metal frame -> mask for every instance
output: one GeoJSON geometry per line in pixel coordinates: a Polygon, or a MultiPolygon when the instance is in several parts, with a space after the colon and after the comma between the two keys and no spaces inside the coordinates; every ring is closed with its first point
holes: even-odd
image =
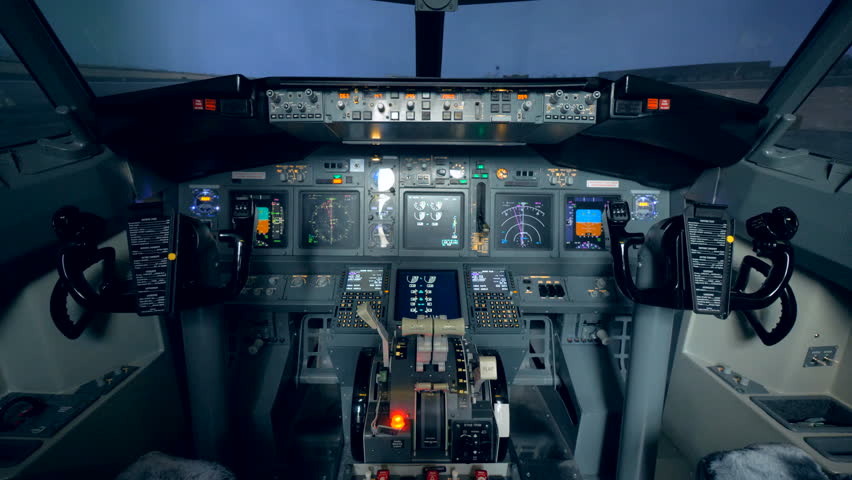
{"type": "Polygon", "coordinates": [[[91,132],[94,121],[94,113],[91,108],[94,94],[33,0],[11,0],[0,2],[0,30],[7,42],[55,108],[62,105],[76,108],[77,113],[85,125],[91,132]]]}
{"type": "Polygon", "coordinates": [[[761,123],[762,130],[766,131],[784,114],[794,112],[807,98],[837,61],[842,56],[852,43],[852,3],[845,0],[834,0],[827,8],[760,102],[769,108],[769,112],[761,123]]]}

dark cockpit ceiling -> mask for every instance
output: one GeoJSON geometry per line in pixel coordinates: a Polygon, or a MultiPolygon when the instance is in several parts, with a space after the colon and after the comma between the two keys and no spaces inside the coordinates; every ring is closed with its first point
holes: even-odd
{"type": "Polygon", "coordinates": [[[95,99],[98,135],[114,150],[145,165],[166,178],[179,181],[223,171],[300,159],[323,143],[382,145],[407,144],[438,144],[488,148],[526,144],[553,164],[634,180],[653,187],[670,189],[691,184],[704,169],[731,165],[741,159],[757,138],[758,122],[766,115],[766,107],[628,74],[613,82],[600,78],[532,79],[347,79],[270,77],[254,80],[235,75],[95,99]]]}

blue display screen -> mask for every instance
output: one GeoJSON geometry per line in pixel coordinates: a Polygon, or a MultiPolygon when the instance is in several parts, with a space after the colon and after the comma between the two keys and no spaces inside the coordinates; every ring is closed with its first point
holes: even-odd
{"type": "Polygon", "coordinates": [[[589,222],[600,223],[602,220],[602,213],[600,210],[580,209],[576,211],[576,222],[589,222]]]}
{"type": "Polygon", "coordinates": [[[428,317],[435,317],[443,315],[451,319],[460,317],[460,306],[457,274],[455,270],[444,271],[424,270],[399,270],[397,274],[396,291],[396,320],[400,322],[403,317],[415,318],[419,315],[424,315],[428,317]]]}

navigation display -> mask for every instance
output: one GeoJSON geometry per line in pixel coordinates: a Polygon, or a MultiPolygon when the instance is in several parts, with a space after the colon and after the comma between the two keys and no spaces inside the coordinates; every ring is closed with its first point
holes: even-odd
{"type": "Polygon", "coordinates": [[[411,249],[427,249],[444,250],[461,249],[463,245],[463,195],[459,193],[405,193],[405,219],[404,248],[411,249]]]}
{"type": "Polygon", "coordinates": [[[456,271],[398,270],[397,275],[396,302],[396,318],[399,322],[403,317],[415,318],[419,315],[434,317],[445,315],[448,319],[458,318],[460,314],[459,294],[456,271]]]}
{"type": "Polygon", "coordinates": [[[620,200],[620,196],[580,197],[569,196],[566,201],[565,226],[565,249],[600,250],[605,249],[605,237],[603,227],[604,209],[610,202],[620,200]]]}
{"type": "Polygon", "coordinates": [[[358,249],[360,245],[360,217],[359,196],[358,192],[304,192],[301,196],[301,223],[300,246],[304,248],[358,249]]]}
{"type": "Polygon", "coordinates": [[[496,247],[504,249],[552,249],[552,221],[551,214],[552,195],[496,194],[496,218],[494,223],[497,227],[496,238],[496,247]]]}
{"type": "Polygon", "coordinates": [[[509,291],[508,281],[505,270],[501,269],[479,269],[470,271],[472,292],[499,293],[509,291]]]}
{"type": "Polygon", "coordinates": [[[384,270],[381,268],[354,268],[348,270],[344,287],[346,292],[380,292],[383,287],[384,270]]]}
{"type": "Polygon", "coordinates": [[[287,248],[287,242],[287,192],[273,193],[260,193],[238,192],[233,197],[250,198],[254,201],[256,222],[254,241],[254,248],[287,248]]]}

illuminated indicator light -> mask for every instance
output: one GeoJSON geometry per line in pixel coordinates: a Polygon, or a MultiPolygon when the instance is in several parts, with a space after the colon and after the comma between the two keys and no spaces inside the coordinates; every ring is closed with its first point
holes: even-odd
{"type": "Polygon", "coordinates": [[[374,98],[381,99],[379,98],[383,98],[383,94],[381,93],[376,93],[375,95],[374,93],[374,98]]]}
{"type": "Polygon", "coordinates": [[[333,185],[334,184],[342,184],[343,182],[342,178],[336,178],[332,180],[333,185]]]}
{"type": "Polygon", "coordinates": [[[646,207],[650,205],[650,203],[648,202],[639,202],[638,205],[644,207],[646,207]]]}
{"type": "Polygon", "coordinates": [[[416,98],[416,94],[412,93],[409,93],[405,95],[406,100],[407,99],[414,99],[416,98]]]}
{"type": "Polygon", "coordinates": [[[659,108],[659,99],[654,98],[651,98],[647,99],[647,109],[650,110],[658,110],[659,108]]]}
{"type": "Polygon", "coordinates": [[[174,253],[169,253],[167,256],[168,260],[170,261],[174,261],[176,258],[176,254],[174,253]]]}
{"type": "Polygon", "coordinates": [[[485,169],[485,165],[483,164],[478,164],[476,168],[480,170],[485,169]]]}
{"type": "Polygon", "coordinates": [[[203,196],[199,197],[199,200],[203,202],[207,202],[212,200],[212,197],[208,196],[203,196]]]}
{"type": "Polygon", "coordinates": [[[481,178],[486,179],[490,176],[489,175],[488,173],[483,173],[481,176],[481,178]]]}
{"type": "Polygon", "coordinates": [[[216,111],[217,107],[216,99],[206,99],[204,100],[205,110],[210,111],[216,111]]]}
{"type": "Polygon", "coordinates": [[[342,99],[349,99],[351,94],[349,93],[339,93],[339,98],[342,99]]]}
{"type": "Polygon", "coordinates": [[[398,430],[402,430],[406,424],[404,415],[400,413],[396,413],[391,416],[390,427],[398,430]]]}
{"type": "Polygon", "coordinates": [[[480,178],[480,174],[473,174],[473,178],[480,178]]]}
{"type": "Polygon", "coordinates": [[[460,179],[459,182],[461,184],[466,184],[468,182],[467,179],[460,179]]]}
{"type": "Polygon", "coordinates": [[[336,175],[333,175],[334,180],[335,179],[339,179],[342,178],[342,175],[338,175],[340,174],[336,175]]]}
{"type": "Polygon", "coordinates": [[[204,104],[202,99],[194,99],[192,100],[193,106],[193,110],[203,110],[204,108],[204,104]]]}
{"type": "Polygon", "coordinates": [[[670,110],[670,99],[660,99],[659,105],[659,109],[662,110],[670,110]]]}
{"type": "Polygon", "coordinates": [[[734,236],[729,235],[729,236],[726,237],[726,241],[729,243],[733,243],[734,241],[734,236]]]}
{"type": "Polygon", "coordinates": [[[441,97],[443,99],[455,99],[457,95],[453,94],[442,94],[441,97]]]}
{"type": "Polygon", "coordinates": [[[529,94],[518,94],[517,97],[518,100],[526,100],[529,98],[528,95],[529,94]]]}

